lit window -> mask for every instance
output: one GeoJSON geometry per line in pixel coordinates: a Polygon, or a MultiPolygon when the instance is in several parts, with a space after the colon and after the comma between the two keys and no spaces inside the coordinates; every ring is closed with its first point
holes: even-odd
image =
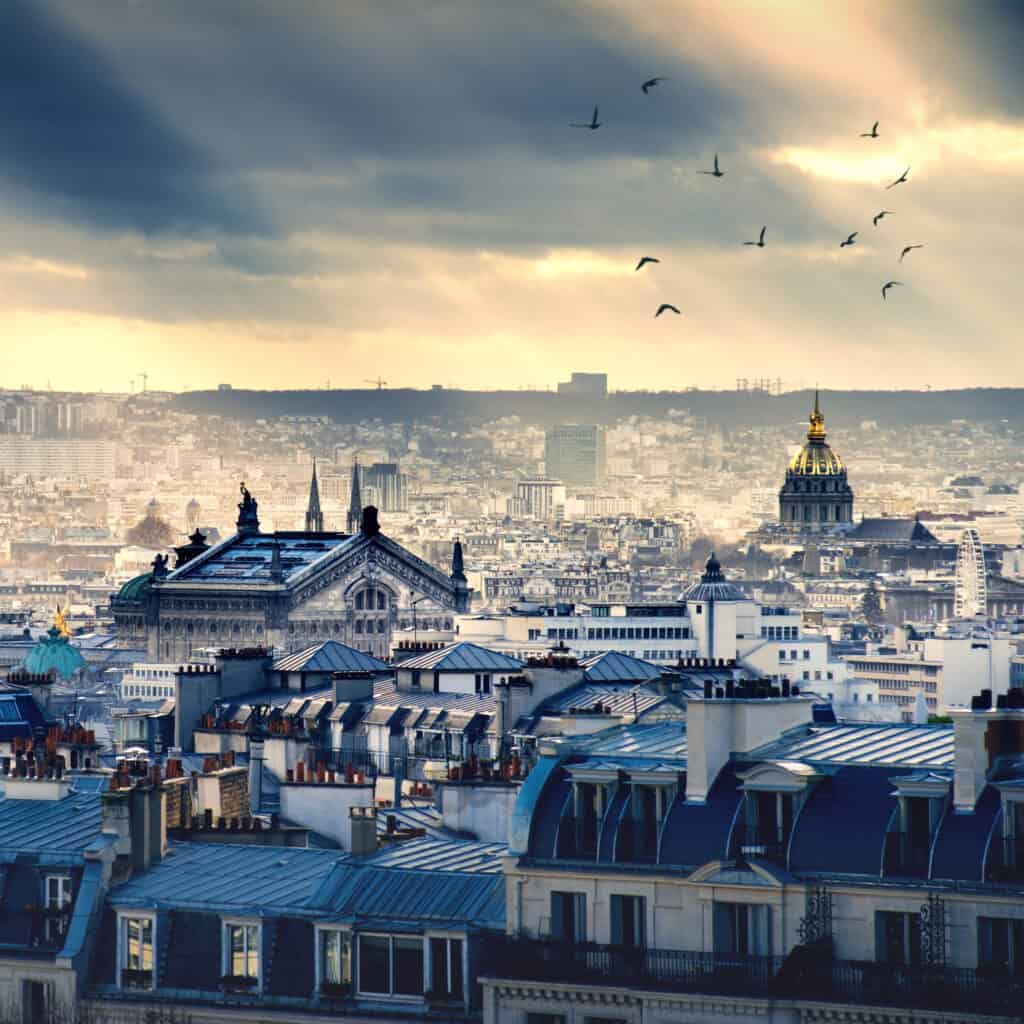
{"type": "Polygon", "coordinates": [[[224,974],[234,981],[247,980],[258,984],[260,976],[260,930],[257,924],[227,923],[224,930],[224,974]]]}
{"type": "Polygon", "coordinates": [[[351,984],[351,943],[349,933],[339,930],[324,930],[321,934],[321,989],[327,993],[334,992],[341,994],[342,990],[347,991],[351,984]]]}
{"type": "Polygon", "coordinates": [[[126,917],[121,919],[121,947],[122,951],[121,974],[121,987],[149,989],[153,987],[153,943],[154,921],[149,917],[126,917]]]}

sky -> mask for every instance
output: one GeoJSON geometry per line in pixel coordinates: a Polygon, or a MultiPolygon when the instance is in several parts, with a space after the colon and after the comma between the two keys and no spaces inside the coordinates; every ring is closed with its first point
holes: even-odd
{"type": "Polygon", "coordinates": [[[146,372],[150,389],[364,387],[380,377],[393,387],[549,387],[575,370],[607,372],[615,389],[732,388],[737,377],[782,379],[783,387],[864,388],[1024,386],[1019,237],[1024,151],[1024,7],[1012,0],[866,2],[547,0],[6,0],[0,6],[0,308],[0,386],[126,391],[146,372]],[[596,132],[571,128],[597,105],[602,125],[596,132]],[[700,176],[718,154],[724,177],[700,176]],[[743,246],[767,226],[765,248],[743,246]],[[640,84],[655,75],[666,79],[645,95],[640,84]],[[663,301],[682,311],[653,317],[663,301]],[[908,182],[885,190],[909,166],[908,182]],[[661,260],[634,271],[644,254],[661,260]],[[878,121],[879,138],[861,138],[878,121]]]}

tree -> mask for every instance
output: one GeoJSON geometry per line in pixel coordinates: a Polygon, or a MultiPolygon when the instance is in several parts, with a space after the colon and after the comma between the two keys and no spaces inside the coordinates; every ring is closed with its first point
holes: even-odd
{"type": "Polygon", "coordinates": [[[861,603],[861,614],[865,621],[873,625],[881,624],[884,620],[884,614],[881,603],[881,599],[874,579],[871,579],[868,586],[863,595],[861,603]]]}
{"type": "Polygon", "coordinates": [[[161,518],[152,514],[148,514],[126,533],[126,539],[127,543],[141,547],[155,550],[169,548],[175,537],[174,532],[169,524],[161,518]]]}

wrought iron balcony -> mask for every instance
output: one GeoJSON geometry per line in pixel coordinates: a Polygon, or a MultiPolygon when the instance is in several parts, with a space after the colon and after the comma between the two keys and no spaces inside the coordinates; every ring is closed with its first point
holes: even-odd
{"type": "Polygon", "coordinates": [[[753,858],[766,860],[778,865],[785,867],[787,862],[787,843],[779,838],[777,831],[760,829],[756,827],[746,827],[743,843],[740,848],[740,856],[745,859],[753,858]]]}
{"type": "Polygon", "coordinates": [[[995,984],[993,971],[930,966],[906,966],[872,962],[832,960],[830,942],[798,946],[786,957],[633,948],[498,936],[486,940],[482,952],[481,975],[495,979],[628,988],[826,1002],[860,1005],[944,1010],[950,1012],[1016,1014],[1024,1001],[1024,978],[1000,976],[995,984]]]}

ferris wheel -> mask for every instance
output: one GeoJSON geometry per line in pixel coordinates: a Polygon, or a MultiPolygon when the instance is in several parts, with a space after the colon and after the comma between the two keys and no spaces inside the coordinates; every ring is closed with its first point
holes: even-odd
{"type": "Polygon", "coordinates": [[[987,584],[984,551],[978,531],[972,528],[964,531],[959,544],[957,559],[954,610],[955,619],[964,619],[985,616],[987,609],[987,584]]]}

